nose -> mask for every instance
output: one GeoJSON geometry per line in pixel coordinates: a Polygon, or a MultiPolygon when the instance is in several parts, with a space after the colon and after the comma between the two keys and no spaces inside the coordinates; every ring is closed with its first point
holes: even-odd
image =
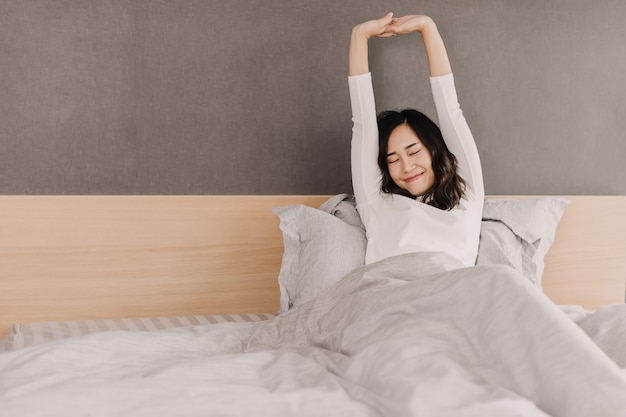
{"type": "Polygon", "coordinates": [[[402,171],[405,173],[407,173],[411,171],[414,167],[414,163],[408,158],[401,158],[401,163],[402,171]]]}

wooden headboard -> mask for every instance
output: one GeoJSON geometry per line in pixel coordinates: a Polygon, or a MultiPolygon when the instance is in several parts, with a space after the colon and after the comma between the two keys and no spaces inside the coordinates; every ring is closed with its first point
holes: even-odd
{"type": "MultiPolygon", "coordinates": [[[[259,312],[275,312],[278,307],[279,294],[277,280],[283,249],[282,235],[271,207],[300,203],[317,207],[329,196],[0,196],[0,337],[4,336],[12,323],[57,320],[259,312]]],[[[557,304],[577,304],[589,308],[624,301],[626,274],[626,197],[568,196],[572,202],[558,228],[556,241],[546,259],[544,290],[557,304]]]]}

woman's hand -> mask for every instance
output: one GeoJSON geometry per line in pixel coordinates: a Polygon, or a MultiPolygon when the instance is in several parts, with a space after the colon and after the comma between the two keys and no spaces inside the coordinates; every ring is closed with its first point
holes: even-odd
{"type": "Polygon", "coordinates": [[[423,33],[434,26],[434,22],[430,17],[423,15],[409,15],[393,19],[390,25],[385,28],[385,33],[393,35],[405,34],[415,32],[423,33]]]}
{"type": "Polygon", "coordinates": [[[368,21],[361,23],[354,27],[353,31],[353,35],[359,36],[367,40],[374,36],[379,37],[389,37],[395,34],[387,31],[388,27],[392,24],[393,20],[393,13],[390,12],[381,18],[368,21]]]}

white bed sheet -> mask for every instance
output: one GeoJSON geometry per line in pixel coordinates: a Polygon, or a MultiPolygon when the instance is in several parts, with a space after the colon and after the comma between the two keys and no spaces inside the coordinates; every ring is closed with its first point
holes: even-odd
{"type": "Polygon", "coordinates": [[[267,321],[255,323],[228,323],[156,332],[111,332],[71,338],[0,355],[0,409],[5,416],[65,416],[69,415],[132,416],[293,416],[522,416],[613,417],[626,416],[626,375],[577,325],[518,274],[506,267],[492,266],[455,269],[460,265],[441,254],[410,254],[388,259],[355,271],[314,300],[267,321]]]}

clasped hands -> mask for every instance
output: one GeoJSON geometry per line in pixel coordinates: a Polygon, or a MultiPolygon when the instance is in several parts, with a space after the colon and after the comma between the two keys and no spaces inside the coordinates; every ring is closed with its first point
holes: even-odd
{"type": "Polygon", "coordinates": [[[368,39],[373,36],[380,37],[389,37],[401,34],[405,34],[414,32],[418,32],[422,33],[430,27],[434,26],[434,22],[430,17],[423,15],[408,15],[396,18],[393,17],[393,13],[390,12],[381,18],[363,22],[355,27],[354,31],[368,39]]]}

